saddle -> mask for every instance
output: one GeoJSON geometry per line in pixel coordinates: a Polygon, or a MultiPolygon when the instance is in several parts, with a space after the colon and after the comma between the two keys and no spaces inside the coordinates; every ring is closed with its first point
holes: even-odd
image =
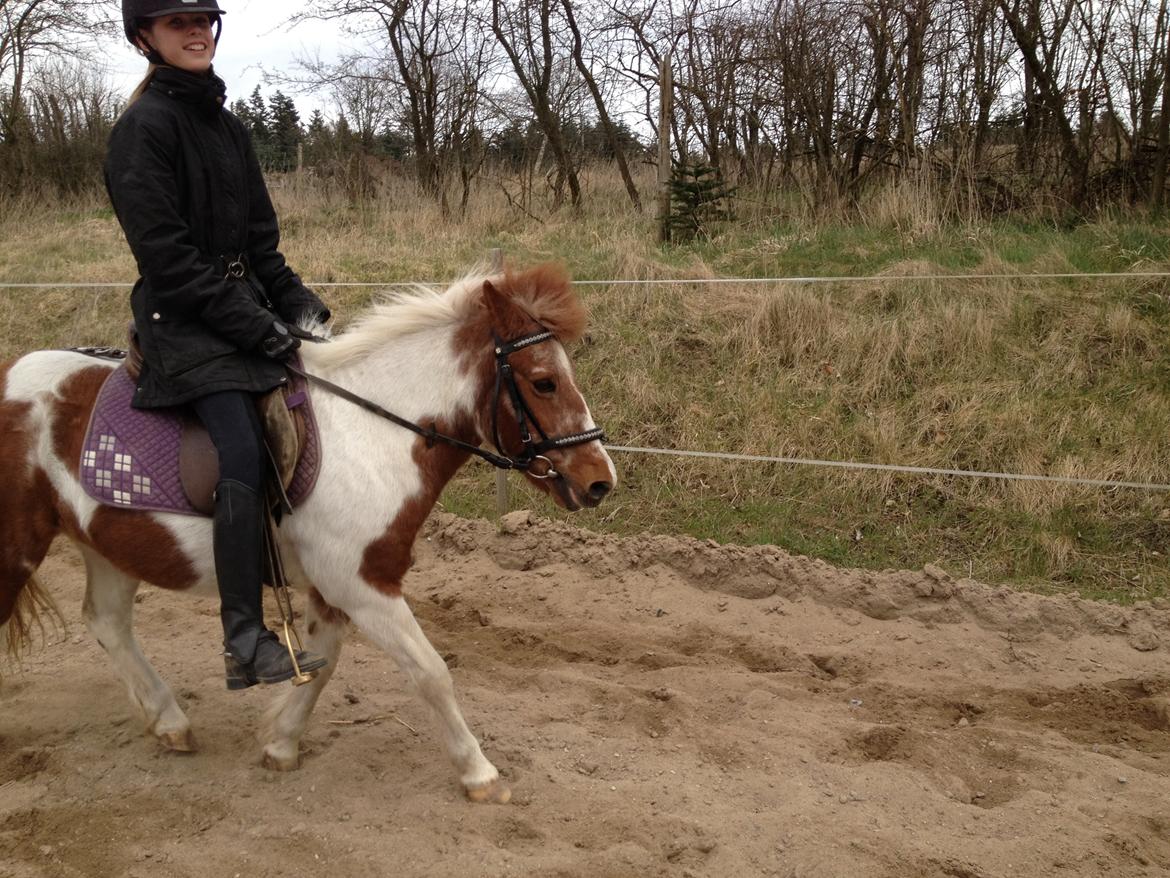
{"type": "MultiPolygon", "coordinates": [[[[144,362],[133,326],[124,365],[112,373],[99,392],[83,448],[81,466],[82,482],[88,494],[105,504],[125,508],[175,512],[208,516],[214,513],[214,491],[219,479],[218,455],[209,435],[197,418],[186,409],[138,410],[129,406],[144,362]]],[[[274,477],[269,480],[274,503],[289,511],[307,496],[315,485],[319,462],[319,440],[306,387],[294,375],[293,380],[256,399],[274,477]]]]}

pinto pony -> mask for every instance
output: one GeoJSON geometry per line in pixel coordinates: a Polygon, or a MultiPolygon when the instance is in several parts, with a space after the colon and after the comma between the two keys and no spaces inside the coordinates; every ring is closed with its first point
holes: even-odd
{"type": "MultiPolygon", "coordinates": [[[[328,667],[307,685],[286,688],[270,707],[260,734],[264,765],[283,771],[299,767],[299,741],[319,695],[335,669],[349,621],[394,658],[436,716],[443,741],[469,799],[505,803],[511,795],[460,715],[449,671],[417,623],[401,592],[415,536],[448,481],[470,455],[460,447],[431,442],[320,389],[312,397],[320,432],[322,464],[316,489],[278,529],[287,571],[294,586],[307,589],[306,648],[329,659],[328,667]]],[[[84,492],[78,476],[81,447],[95,397],[113,365],[72,351],[34,352],[0,367],[0,470],[6,489],[0,500],[0,639],[21,647],[32,614],[45,599],[33,576],[58,532],[76,543],[88,569],[83,617],[125,682],[151,733],[173,751],[195,749],[190,724],[169,688],[143,656],[132,631],[134,596],[140,581],[191,594],[216,595],[210,519],[166,513],[133,511],[100,505],[84,492]]],[[[596,429],[562,345],[581,336],[586,318],[561,268],[546,264],[523,272],[467,277],[442,293],[421,289],[377,305],[329,344],[302,346],[304,369],[362,395],[398,415],[472,445],[497,443],[503,456],[522,457],[524,422],[537,423],[548,436],[594,437],[596,429]],[[510,366],[518,395],[500,391],[498,371],[510,366]],[[500,342],[527,340],[500,361],[500,342]]],[[[569,510],[597,505],[616,483],[615,469],[598,438],[540,452],[549,472],[525,471],[530,480],[569,510]]]]}

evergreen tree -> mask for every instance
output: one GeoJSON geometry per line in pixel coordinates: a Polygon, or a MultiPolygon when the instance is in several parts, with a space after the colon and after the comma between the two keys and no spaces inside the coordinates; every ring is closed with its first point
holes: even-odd
{"type": "MultiPolygon", "coordinates": [[[[615,156],[608,135],[600,121],[595,121],[583,129],[583,142],[586,155],[608,161],[614,160],[615,156]]],[[[627,156],[635,156],[644,152],[645,148],[627,124],[621,120],[614,120],[613,125],[619,149],[627,156]]]]}
{"type": "Polygon", "coordinates": [[[270,118],[268,109],[260,89],[257,85],[249,99],[246,120],[255,145],[259,147],[268,143],[270,118]]]}
{"type": "Polygon", "coordinates": [[[669,218],[669,236],[671,240],[689,240],[700,235],[711,236],[711,223],[731,218],[730,201],[736,189],[727,184],[719,168],[703,164],[694,165],[677,163],[673,165],[670,183],[671,191],[671,210],[669,218]]]}
{"type": "Polygon", "coordinates": [[[296,169],[297,145],[302,142],[304,136],[301,127],[299,114],[292,99],[288,97],[278,90],[269,100],[268,109],[268,138],[270,167],[283,171],[296,169]]]}
{"type": "Polygon", "coordinates": [[[250,110],[248,105],[241,97],[231,104],[229,108],[230,112],[240,120],[250,132],[252,130],[250,110]]]}
{"type": "Polygon", "coordinates": [[[414,144],[409,134],[401,127],[393,125],[387,125],[381,133],[376,144],[378,152],[399,160],[404,160],[412,153],[414,144]]]}
{"type": "Polygon", "coordinates": [[[327,160],[330,156],[334,143],[334,137],[323,115],[319,109],[314,109],[306,129],[304,138],[305,150],[305,163],[310,166],[315,166],[327,160]]]}
{"type": "Polygon", "coordinates": [[[336,149],[339,154],[347,156],[361,151],[360,136],[353,130],[344,114],[341,114],[334,127],[333,138],[336,149]]]}
{"type": "Polygon", "coordinates": [[[310,118],[306,131],[306,143],[314,143],[327,139],[330,133],[324,117],[319,108],[315,108],[310,118]]]}
{"type": "Polygon", "coordinates": [[[524,163],[530,147],[538,138],[532,123],[523,124],[518,121],[512,120],[492,137],[491,152],[501,161],[518,168],[524,163]]]}

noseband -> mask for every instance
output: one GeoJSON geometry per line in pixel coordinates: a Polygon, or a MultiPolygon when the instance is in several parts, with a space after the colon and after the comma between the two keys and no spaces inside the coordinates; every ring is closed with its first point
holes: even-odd
{"type": "MultiPolygon", "coordinates": [[[[433,426],[426,428],[391,412],[373,402],[321,377],[306,372],[292,363],[285,363],[286,368],[310,382],[385,419],[414,432],[427,440],[428,446],[441,442],[479,457],[498,468],[520,470],[537,479],[552,479],[560,477],[545,452],[563,449],[605,438],[604,431],[598,428],[567,436],[550,438],[540,425],[535,415],[519,390],[508,356],[518,350],[556,338],[553,332],[542,330],[536,333],[503,343],[493,332],[497,370],[492,407],[492,439],[499,454],[494,454],[457,438],[437,432],[433,426]],[[505,451],[500,438],[498,418],[502,388],[507,389],[519,430],[522,446],[520,454],[514,458],[505,451]],[[530,422],[540,436],[540,441],[534,441],[529,427],[530,422]]],[[[309,339],[325,343],[325,339],[309,339]]]]}
{"type": "Polygon", "coordinates": [[[551,461],[543,453],[547,451],[558,450],[606,438],[601,428],[561,437],[550,438],[519,390],[508,356],[516,351],[555,338],[551,331],[543,330],[508,342],[502,342],[493,332],[497,370],[492,409],[492,435],[496,449],[510,460],[514,468],[524,470],[529,476],[539,479],[550,479],[559,477],[551,461]],[[517,458],[508,457],[500,437],[498,421],[501,387],[506,387],[518,425],[523,449],[517,458]],[[534,441],[528,423],[539,433],[540,441],[534,441]]]}

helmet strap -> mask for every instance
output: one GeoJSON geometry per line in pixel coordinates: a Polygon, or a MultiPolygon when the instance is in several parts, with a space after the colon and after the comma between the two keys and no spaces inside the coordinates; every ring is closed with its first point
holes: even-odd
{"type": "Polygon", "coordinates": [[[137,38],[141,45],[137,45],[138,50],[146,59],[150,63],[159,66],[167,66],[167,63],[161,55],[139,31],[137,38]],[[146,47],[144,50],[143,45],[146,47]]]}

